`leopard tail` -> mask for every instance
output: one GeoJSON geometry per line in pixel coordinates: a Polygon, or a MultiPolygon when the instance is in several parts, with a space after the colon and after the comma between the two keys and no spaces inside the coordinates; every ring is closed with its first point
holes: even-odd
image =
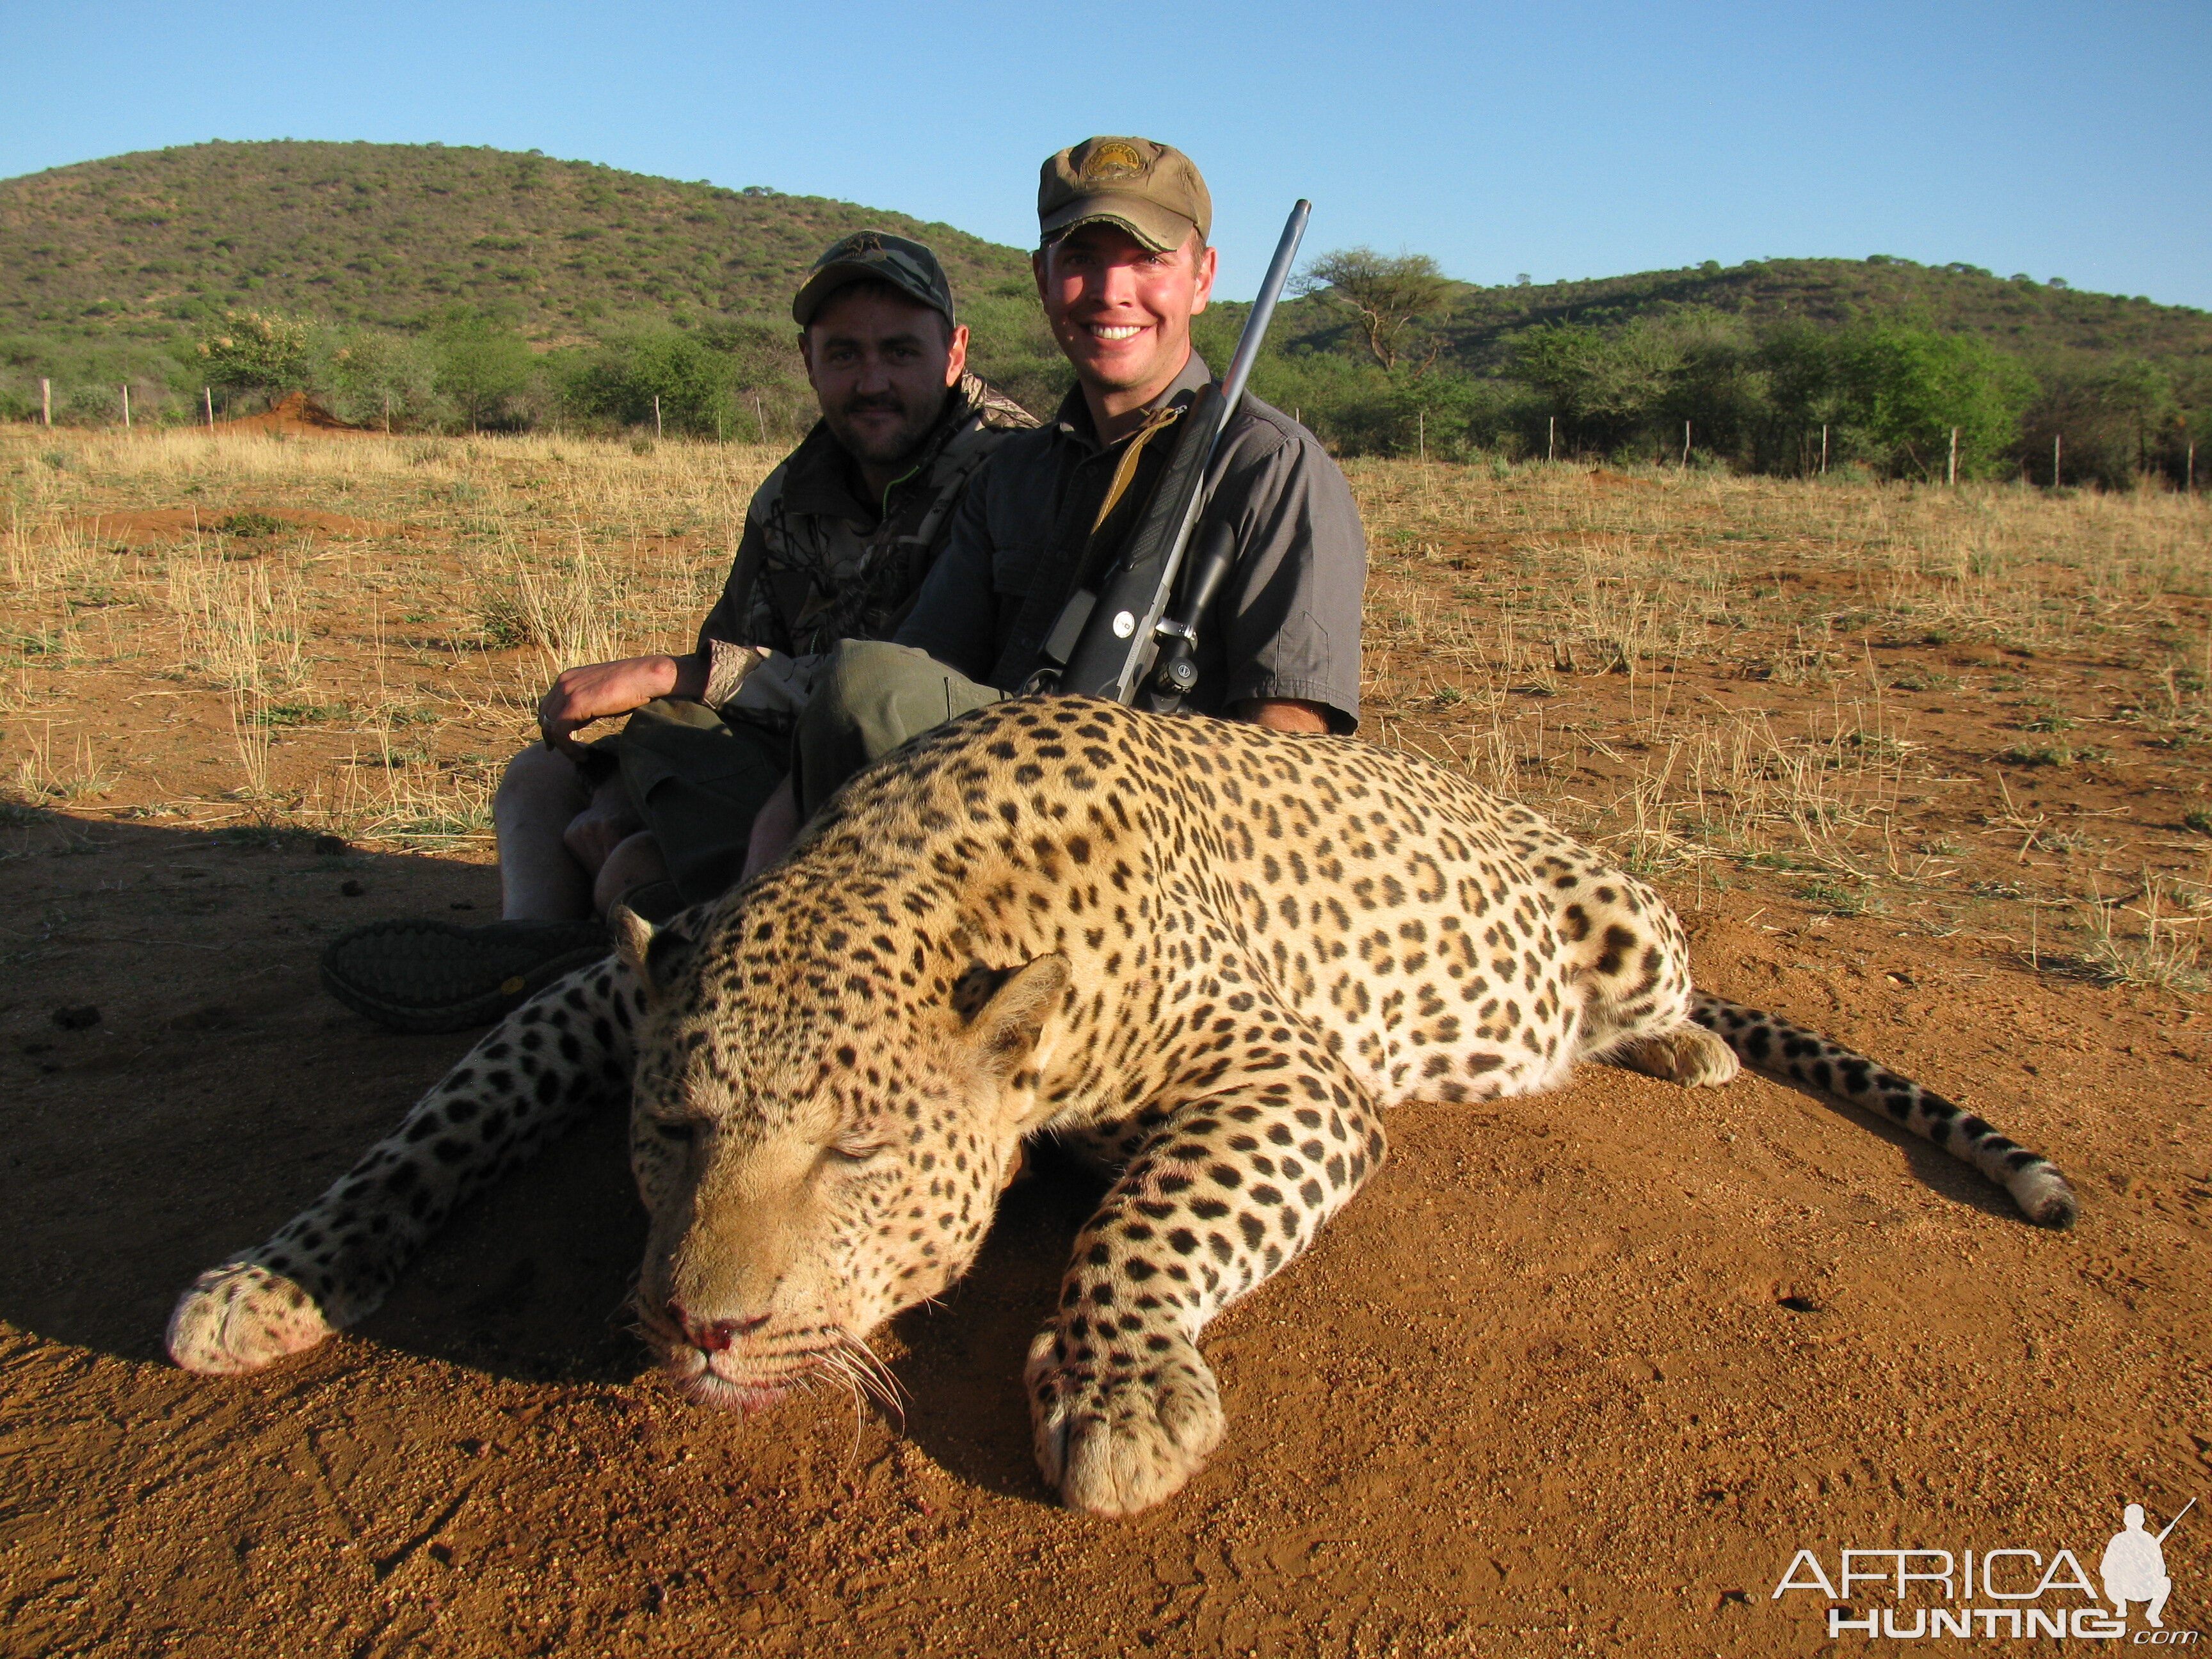
{"type": "Polygon", "coordinates": [[[1987,1121],[1880,1063],[1783,1018],[1700,991],[1694,993],[1689,1017],[1726,1042],[1746,1066],[1768,1078],[1833,1102],[1877,1111],[1969,1164],[2008,1192],[2023,1214],[2036,1224],[2059,1231],[2071,1228],[2079,1216],[2076,1197],[2061,1171],[2045,1158],[2012,1141],[1987,1121]]]}

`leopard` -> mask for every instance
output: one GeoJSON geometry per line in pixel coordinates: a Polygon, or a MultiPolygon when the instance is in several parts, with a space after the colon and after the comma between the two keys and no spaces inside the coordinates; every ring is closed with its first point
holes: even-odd
{"type": "Polygon", "coordinates": [[[936,728],[846,785],[780,861],[720,898],[658,925],[617,909],[611,956],[550,987],[492,1030],[374,1147],[270,1240],[203,1273],[176,1304],[167,1341],[179,1364],[207,1374],[252,1371],[365,1317],[453,1209],[588,1113],[628,1098],[631,1168],[649,1223],[633,1311],[659,1375],[690,1400],[752,1415],[824,1379],[887,1396],[896,1383],[867,1339],[894,1316],[939,1295],[973,1263],[1024,1146],[1049,1143],[1097,1168],[1108,1185],[1082,1230],[1024,1366],[1035,1452],[1044,1481],[1073,1509],[1127,1516],[1167,1500],[1216,1452],[1226,1431],[1218,1382],[1200,1348],[1206,1325],[1301,1255],[1386,1159],[1385,1109],[1401,1102],[1476,1103],[1557,1089],[1582,1061],[1604,1062],[1687,1086],[1722,1085],[1746,1068],[1925,1137],[2004,1188],[2029,1222],[2069,1228],[2078,1204],[2058,1168],[1929,1088],[1803,1027],[1692,988],[1683,926],[1647,882],[1462,771],[1389,747],[1068,696],[1011,697],[936,728]]]}

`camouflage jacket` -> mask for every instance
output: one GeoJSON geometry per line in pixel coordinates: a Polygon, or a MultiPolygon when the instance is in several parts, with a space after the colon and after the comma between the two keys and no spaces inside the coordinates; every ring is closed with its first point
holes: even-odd
{"type": "Polygon", "coordinates": [[[1037,422],[974,376],[964,374],[912,472],[890,488],[880,514],[866,503],[850,461],[822,422],[763,483],[752,498],[739,548],[721,597],[702,626],[696,648],[711,664],[705,700],[727,715],[784,724],[805,704],[823,655],[842,638],[884,638],[897,626],[949,537],[957,504],[969,478],[1006,436],[1037,422]]]}

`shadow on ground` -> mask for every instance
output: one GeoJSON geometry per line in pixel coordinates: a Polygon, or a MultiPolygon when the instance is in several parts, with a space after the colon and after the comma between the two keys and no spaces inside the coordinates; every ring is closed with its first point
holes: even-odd
{"type": "MultiPolygon", "coordinates": [[[[371,854],[290,830],[100,824],[18,808],[0,831],[9,993],[0,998],[0,1062],[9,1080],[0,1118],[11,1200],[0,1226],[0,1319],[53,1340],[131,1361],[159,1360],[168,1310],[197,1272],[264,1237],[329,1184],[472,1043],[476,1033],[408,1037],[383,1030],[328,1000],[315,979],[315,958],[330,937],[363,921],[409,913],[488,920],[496,906],[492,872],[457,860],[371,854]]],[[[626,1383],[647,1369],[627,1309],[647,1231],[628,1170],[623,1107],[612,1101],[536,1164],[463,1208],[357,1334],[374,1343],[514,1381],[626,1383]]],[[[973,1273],[934,1304],[908,1314],[881,1339],[904,1388],[907,1430],[963,1479],[1024,1496],[1042,1496],[1029,1456],[1019,1379],[1028,1342],[1052,1304],[1068,1244],[1098,1188],[1084,1176],[1048,1161],[1011,1191],[973,1273]]]]}

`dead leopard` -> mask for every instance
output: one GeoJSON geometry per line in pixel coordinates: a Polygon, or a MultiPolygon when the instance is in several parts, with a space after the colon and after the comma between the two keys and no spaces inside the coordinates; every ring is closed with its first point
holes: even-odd
{"type": "Polygon", "coordinates": [[[631,1084],[633,1167],[653,1224],[637,1298],[643,1330],[667,1377],[695,1400],[756,1411],[817,1376],[864,1371],[868,1332],[945,1286],[971,1262],[1024,1138],[1048,1134],[1102,1163],[1115,1183],[1085,1231],[1027,1366],[1037,1455],[1045,1475],[1076,1508],[1126,1514],[1172,1494],[1219,1443],[1224,1417],[1198,1339],[1207,1321],[1303,1251],[1384,1157],[1380,1109],[1404,1099],[1480,1100],[1555,1087],[1580,1060],[1601,1060],[1687,1085],[1726,1083],[1742,1063],[1841,1102],[1873,1107],[1981,1170],[2040,1225],[2071,1225],[2075,1199],[2053,1165],[1904,1077],[1783,1021],[1692,991],[1679,923],[1656,893],[1522,807],[1417,758],[1347,739],[1284,737],[1246,725],[1137,715],[1109,702],[1036,698],[999,704],[939,729],[848,787],[784,862],[737,893],[659,932],[624,915],[619,957],[569,976],[499,1026],[322,1198],[263,1245],[202,1276],[179,1304],[168,1334],[178,1363],[208,1373],[254,1369],[365,1316],[453,1205],[631,1084]]]}

